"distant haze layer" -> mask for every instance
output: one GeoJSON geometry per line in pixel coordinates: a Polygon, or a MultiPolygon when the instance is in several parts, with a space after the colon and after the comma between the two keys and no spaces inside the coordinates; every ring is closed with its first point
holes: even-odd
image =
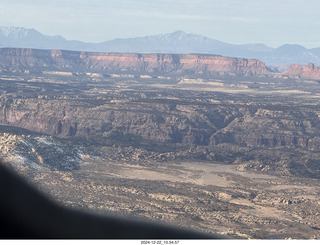
{"type": "Polygon", "coordinates": [[[90,43],[79,41],[74,41],[67,40],[61,36],[46,36],[34,29],[28,29],[21,27],[0,27],[0,48],[7,47],[29,48],[42,49],[53,49],[83,51],[112,52],[139,53],[159,53],[182,54],[200,53],[203,54],[212,54],[232,57],[247,58],[251,59],[253,58],[258,59],[264,62],[269,66],[277,66],[295,64],[306,65],[313,62],[316,65],[320,65],[320,48],[308,49],[302,46],[295,44],[285,44],[278,48],[272,48],[262,44],[252,44],[238,45],[225,43],[220,41],[203,36],[184,32],[185,31],[177,31],[172,33],[141,37],[116,39],[98,43],[90,43]]]}

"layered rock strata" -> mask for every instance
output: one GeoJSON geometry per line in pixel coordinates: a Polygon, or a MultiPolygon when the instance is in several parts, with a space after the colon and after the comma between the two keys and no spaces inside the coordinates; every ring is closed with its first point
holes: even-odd
{"type": "Polygon", "coordinates": [[[199,74],[216,72],[221,73],[230,73],[238,75],[259,75],[268,73],[267,69],[264,63],[256,59],[250,59],[234,58],[211,55],[195,54],[187,54],[183,55],[177,54],[145,54],[123,53],[108,53],[86,52],[55,50],[44,50],[9,48],[4,48],[0,50],[0,69],[5,70],[22,72],[26,70],[39,71],[49,68],[55,70],[77,72],[114,72],[114,71],[146,73],[201,73],[199,74]]]}
{"type": "Polygon", "coordinates": [[[320,138],[318,134],[320,127],[319,117],[320,112],[307,110],[303,108],[281,110],[246,108],[237,107],[233,108],[227,105],[184,105],[179,103],[172,105],[169,101],[158,103],[123,101],[112,102],[105,101],[99,105],[93,105],[84,100],[73,101],[28,99],[15,99],[10,102],[1,102],[0,124],[19,127],[38,132],[50,134],[59,137],[92,137],[115,138],[127,141],[130,137],[136,141],[149,141],[161,143],[171,143],[187,145],[197,145],[212,146],[227,143],[245,146],[268,148],[283,147],[307,149],[313,151],[320,151],[320,138]]]}
{"type": "Polygon", "coordinates": [[[320,78],[320,66],[315,66],[315,65],[311,63],[304,67],[302,65],[296,64],[291,65],[289,69],[283,73],[285,75],[296,76],[307,79],[312,79],[319,80],[320,78]]]}

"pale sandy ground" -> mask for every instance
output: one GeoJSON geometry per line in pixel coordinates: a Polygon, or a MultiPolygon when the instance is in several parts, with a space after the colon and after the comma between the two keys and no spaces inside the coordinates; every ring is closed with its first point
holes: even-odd
{"type": "MultiPolygon", "coordinates": [[[[274,219],[291,222],[303,223],[306,217],[297,214],[286,209],[279,209],[279,206],[273,206],[271,200],[287,196],[288,193],[292,193],[289,197],[294,199],[301,198],[307,199],[315,201],[319,200],[318,193],[320,193],[320,186],[319,182],[313,181],[304,184],[292,178],[280,177],[260,173],[239,171],[235,165],[228,165],[216,163],[200,162],[183,162],[169,163],[154,167],[147,167],[125,163],[103,162],[96,159],[87,163],[88,168],[92,164],[97,164],[104,167],[100,169],[107,169],[106,174],[117,178],[129,179],[152,180],[176,182],[193,184],[199,186],[214,186],[228,189],[257,191],[262,193],[266,192],[266,200],[262,201],[255,201],[244,198],[235,198],[225,192],[221,192],[219,196],[220,200],[230,203],[242,205],[247,208],[242,209],[241,213],[244,215],[256,216],[262,218],[274,219]],[[313,183],[319,183],[314,186],[313,183]]],[[[320,232],[312,229],[311,233],[316,234],[320,232]]]]}
{"type": "Polygon", "coordinates": [[[237,166],[211,162],[181,162],[151,163],[146,166],[124,162],[109,161],[102,158],[88,156],[83,158],[80,170],[70,172],[56,171],[43,171],[33,172],[33,181],[64,204],[74,207],[85,207],[93,211],[104,212],[113,212],[136,215],[157,221],[162,221],[185,226],[195,229],[217,233],[224,235],[233,234],[246,239],[261,237],[265,236],[269,237],[316,239],[320,239],[320,182],[317,180],[275,176],[256,172],[242,171],[237,170],[237,166]]]}

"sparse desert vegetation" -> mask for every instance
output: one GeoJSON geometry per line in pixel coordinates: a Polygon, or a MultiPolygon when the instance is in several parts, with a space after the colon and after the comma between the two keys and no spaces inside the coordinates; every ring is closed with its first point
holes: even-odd
{"type": "Polygon", "coordinates": [[[215,73],[207,74],[181,73],[145,74],[140,71],[106,73],[92,72],[82,73],[60,69],[37,72],[18,70],[9,70],[0,72],[0,142],[0,152],[3,160],[40,189],[64,205],[102,214],[111,212],[121,216],[134,216],[152,220],[171,223],[201,231],[216,233],[236,238],[319,239],[320,173],[319,155],[320,141],[320,112],[319,107],[320,85],[318,81],[281,74],[258,75],[215,73]]]}

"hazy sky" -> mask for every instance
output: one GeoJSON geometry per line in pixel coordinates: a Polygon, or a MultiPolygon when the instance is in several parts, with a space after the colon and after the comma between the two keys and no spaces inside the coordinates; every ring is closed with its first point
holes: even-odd
{"type": "Polygon", "coordinates": [[[272,47],[277,47],[285,43],[297,43],[309,48],[314,47],[320,47],[320,0],[314,0],[51,0],[0,0],[0,26],[18,26],[36,29],[46,35],[55,35],[59,34],[70,40],[78,40],[94,42],[101,42],[120,37],[134,37],[173,32],[179,30],[202,35],[225,42],[234,44],[251,43],[264,43],[272,47]]]}

